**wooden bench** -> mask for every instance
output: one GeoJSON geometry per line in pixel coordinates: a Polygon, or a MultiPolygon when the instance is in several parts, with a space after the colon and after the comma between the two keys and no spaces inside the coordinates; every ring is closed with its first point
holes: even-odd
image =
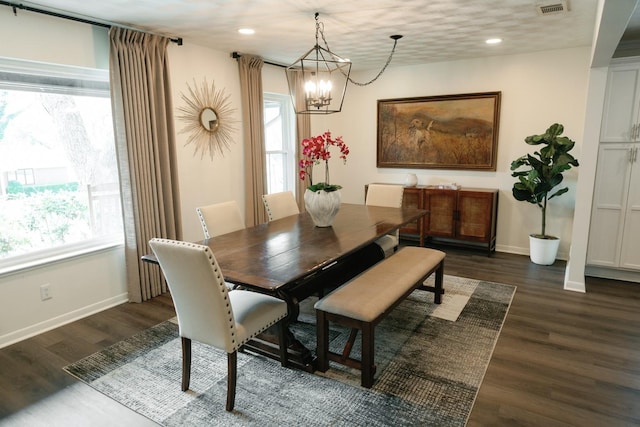
{"type": "Polygon", "coordinates": [[[378,263],[318,301],[315,305],[317,320],[317,344],[318,370],[324,372],[329,370],[329,360],[361,370],[361,386],[368,388],[372,386],[375,372],[374,357],[374,329],[379,322],[410,294],[417,288],[435,293],[434,302],[440,305],[443,292],[443,276],[445,253],[440,251],[421,247],[404,247],[394,254],[378,263]],[[329,352],[329,321],[352,328],[351,334],[342,354],[329,352]],[[358,360],[348,357],[359,329],[362,334],[362,358],[358,360]],[[435,271],[435,286],[427,286],[422,283],[435,271]]]}

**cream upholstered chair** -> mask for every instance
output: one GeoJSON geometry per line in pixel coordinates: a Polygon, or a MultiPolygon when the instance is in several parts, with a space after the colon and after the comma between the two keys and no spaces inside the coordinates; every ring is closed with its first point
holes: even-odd
{"type": "Polygon", "coordinates": [[[262,196],[265,207],[268,215],[269,221],[273,221],[288,216],[295,215],[300,213],[299,208],[295,199],[294,194],[290,191],[269,194],[266,194],[262,196]]]}
{"type": "Polygon", "coordinates": [[[278,325],[281,365],[287,366],[287,352],[285,332],[282,320],[288,313],[286,302],[277,298],[256,292],[241,290],[228,290],[223,279],[223,275],[215,258],[209,247],[196,244],[171,240],[154,238],[149,243],[158,261],[166,279],[174,304],[177,315],[182,346],[182,391],[188,390],[190,381],[191,365],[191,341],[195,340],[223,350],[227,353],[228,367],[226,411],[232,411],[234,406],[237,371],[237,351],[250,339],[274,324],[278,325]]]}
{"type": "MultiPolygon", "coordinates": [[[[378,184],[369,184],[367,190],[365,204],[369,206],[395,207],[399,209],[402,205],[404,187],[400,185],[378,184]]],[[[386,257],[392,254],[397,250],[399,243],[399,231],[397,230],[392,234],[388,234],[378,239],[375,243],[379,245],[384,252],[386,257]]]]}
{"type": "Polygon", "coordinates": [[[245,228],[239,208],[235,200],[226,202],[218,203],[196,208],[197,213],[201,223],[203,230],[206,239],[239,230],[245,228]]]}

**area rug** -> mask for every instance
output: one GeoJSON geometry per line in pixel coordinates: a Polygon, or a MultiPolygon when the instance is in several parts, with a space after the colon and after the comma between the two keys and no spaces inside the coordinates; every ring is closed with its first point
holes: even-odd
{"type": "MultiPolygon", "coordinates": [[[[465,426],[514,294],[514,286],[444,275],[445,296],[440,306],[433,304],[433,293],[415,291],[376,328],[376,379],[372,389],[360,387],[360,372],[333,364],[325,374],[313,374],[290,368],[282,368],[278,361],[247,352],[238,354],[238,376],[235,409],[230,413],[225,411],[226,387],[226,354],[217,350],[194,342],[190,391],[181,392],[181,350],[176,321],[167,321],[64,368],[67,372],[113,399],[164,426],[282,426],[295,425],[318,426],[465,426]]],[[[310,348],[315,348],[315,318],[311,299],[301,304],[300,320],[291,327],[297,338],[310,348]]],[[[331,327],[331,347],[339,351],[350,331],[331,327]]],[[[358,357],[359,349],[356,344],[351,355],[358,357]]]]}

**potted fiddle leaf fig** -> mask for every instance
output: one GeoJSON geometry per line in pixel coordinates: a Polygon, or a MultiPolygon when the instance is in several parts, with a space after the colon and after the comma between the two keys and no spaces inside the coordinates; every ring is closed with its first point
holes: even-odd
{"type": "Polygon", "coordinates": [[[554,123],[542,134],[529,136],[524,139],[527,144],[541,147],[532,154],[527,154],[515,160],[511,163],[512,176],[518,179],[513,185],[512,194],[516,200],[523,201],[537,205],[541,211],[541,228],[540,233],[530,234],[530,255],[531,261],[537,264],[548,265],[553,264],[556,258],[559,244],[559,238],[546,233],[546,218],[548,201],[568,192],[568,187],[559,187],[563,181],[563,173],[575,166],[579,166],[578,160],[569,153],[576,143],[567,136],[562,136],[564,129],[562,124],[554,123]]]}

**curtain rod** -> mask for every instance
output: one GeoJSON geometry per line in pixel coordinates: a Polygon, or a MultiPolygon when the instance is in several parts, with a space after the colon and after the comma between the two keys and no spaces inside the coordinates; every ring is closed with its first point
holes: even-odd
{"type": "MultiPolygon", "coordinates": [[[[64,19],[106,28],[117,27],[126,28],[138,31],[143,31],[138,29],[125,27],[116,23],[106,21],[104,22],[99,22],[83,18],[77,17],[43,9],[13,3],[2,0],[0,0],[0,5],[10,6],[13,10],[13,14],[17,16],[17,9],[33,12],[64,19]]],[[[180,46],[183,44],[183,39],[179,37],[177,38],[170,38],[170,41],[175,43],[180,46]]]]}
{"type": "MultiPolygon", "coordinates": [[[[263,59],[263,61],[266,65],[267,64],[283,68],[287,68],[287,66],[285,65],[269,61],[263,59]]],[[[241,53],[237,52],[232,52],[231,56],[235,59],[239,59],[242,55],[241,53]]]]}

